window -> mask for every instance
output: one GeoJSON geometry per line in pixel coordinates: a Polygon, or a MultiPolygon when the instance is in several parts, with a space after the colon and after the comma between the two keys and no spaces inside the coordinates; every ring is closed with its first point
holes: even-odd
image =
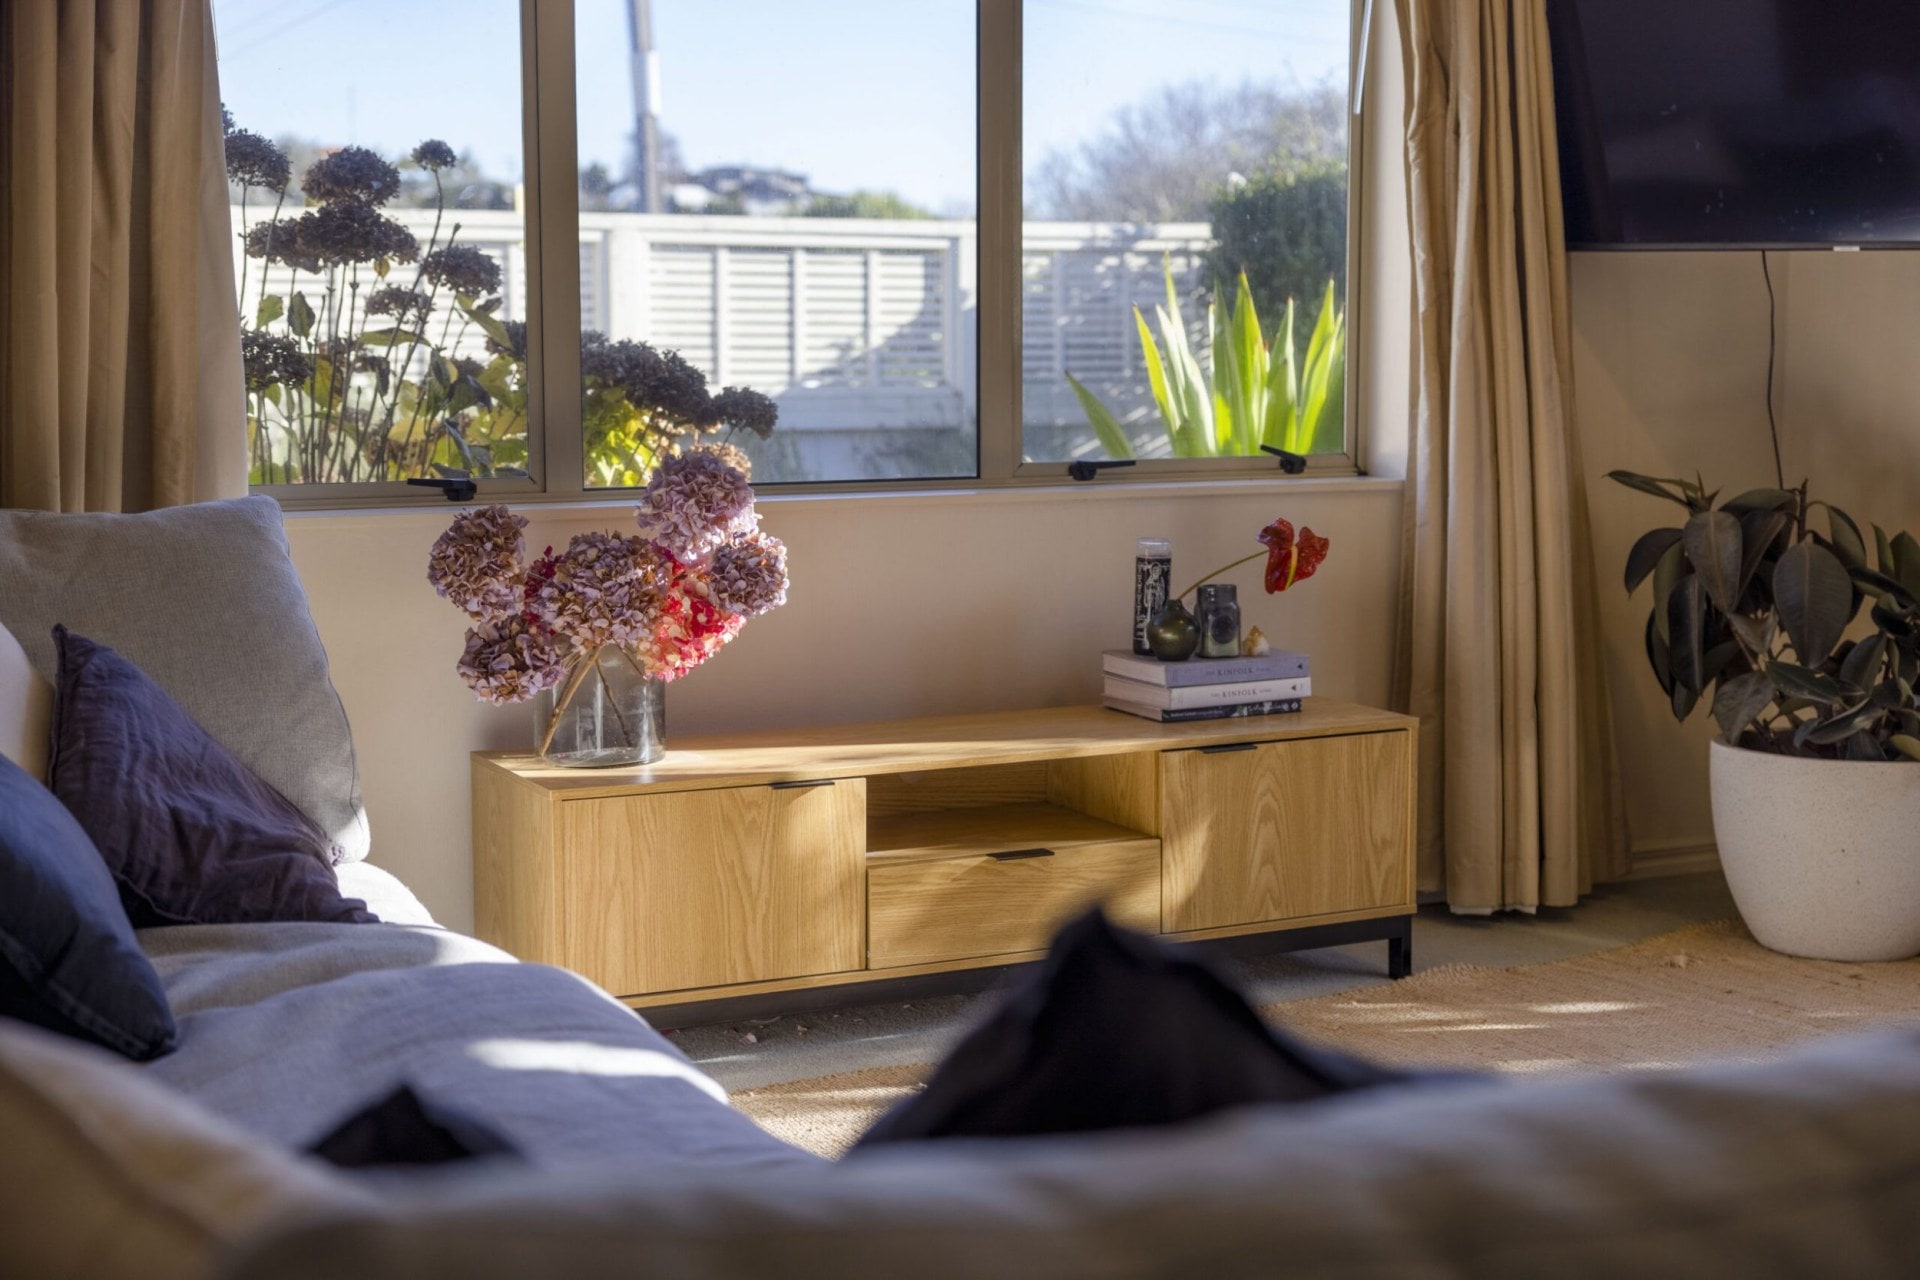
{"type": "Polygon", "coordinates": [[[577,496],[639,484],[662,451],[711,447],[752,468],[756,483],[894,487],[919,481],[1058,482],[1073,462],[1138,459],[1135,475],[1243,473],[1265,444],[1347,466],[1348,0],[735,0],[384,0],[374,29],[335,6],[214,0],[235,215],[254,483],[293,501],[392,501],[406,479],[472,477],[484,494],[577,496]]]}
{"type": "Polygon", "coordinates": [[[1344,283],[1347,249],[1349,19],[1346,6],[1307,0],[1029,0],[1024,7],[1022,126],[1025,211],[1021,248],[1023,446],[1026,460],[1247,456],[1267,443],[1300,454],[1338,454],[1344,448],[1344,283]]]}
{"type": "MultiPolygon", "coordinates": [[[[591,365],[618,370],[605,345],[629,339],[676,352],[717,387],[743,385],[775,400],[778,426],[768,436],[729,422],[715,443],[744,450],[760,483],[973,477],[976,465],[977,409],[971,360],[976,307],[976,24],[973,0],[919,0],[910,6],[861,0],[716,4],[709,0],[576,0],[575,64],[580,195],[582,341],[591,365]]],[[[658,442],[589,368],[583,426],[588,488],[635,484],[658,442]]]]}
{"type": "Polygon", "coordinates": [[[459,23],[449,25],[442,5],[406,0],[381,6],[377,23],[326,5],[286,6],[215,0],[222,92],[229,120],[227,147],[247,393],[250,471],[256,485],[381,485],[410,476],[461,473],[527,479],[529,430],[525,365],[495,355],[501,339],[524,318],[527,298],[521,107],[519,96],[486,87],[518,84],[520,15],[518,0],[462,0],[459,23]],[[426,48],[442,72],[420,75],[426,48]]]}

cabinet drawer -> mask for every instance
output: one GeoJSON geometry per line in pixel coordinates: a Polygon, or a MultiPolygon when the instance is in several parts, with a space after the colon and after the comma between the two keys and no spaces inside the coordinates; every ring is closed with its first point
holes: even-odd
{"type": "Polygon", "coordinates": [[[1101,902],[1116,923],[1157,932],[1160,915],[1160,842],[1150,836],[1046,851],[1010,849],[997,858],[991,854],[889,864],[876,862],[868,867],[869,965],[877,969],[1044,949],[1057,925],[1089,904],[1101,902]]]}

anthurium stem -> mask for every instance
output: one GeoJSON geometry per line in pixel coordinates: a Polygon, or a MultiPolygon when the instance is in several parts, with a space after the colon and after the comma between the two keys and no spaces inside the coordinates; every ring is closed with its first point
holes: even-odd
{"type": "Polygon", "coordinates": [[[1180,600],[1203,584],[1236,567],[1269,554],[1267,550],[1262,549],[1227,564],[1203,576],[1184,590],[1176,594],[1173,599],[1180,600]]]}

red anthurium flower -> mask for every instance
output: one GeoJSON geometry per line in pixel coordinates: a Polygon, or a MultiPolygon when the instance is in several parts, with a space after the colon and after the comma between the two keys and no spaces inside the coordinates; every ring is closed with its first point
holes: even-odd
{"type": "Polygon", "coordinates": [[[1297,537],[1293,526],[1286,519],[1279,519],[1259,531],[1258,540],[1269,548],[1264,578],[1265,591],[1270,594],[1281,592],[1298,582],[1312,576],[1327,555],[1330,543],[1327,538],[1314,534],[1310,528],[1302,527],[1297,537]]]}

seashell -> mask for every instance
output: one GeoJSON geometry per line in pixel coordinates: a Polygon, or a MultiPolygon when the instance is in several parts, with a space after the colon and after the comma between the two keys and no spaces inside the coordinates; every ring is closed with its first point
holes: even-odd
{"type": "Polygon", "coordinates": [[[1271,652],[1271,646],[1259,627],[1254,625],[1247,631],[1242,640],[1241,649],[1243,656],[1260,656],[1271,652]]]}

